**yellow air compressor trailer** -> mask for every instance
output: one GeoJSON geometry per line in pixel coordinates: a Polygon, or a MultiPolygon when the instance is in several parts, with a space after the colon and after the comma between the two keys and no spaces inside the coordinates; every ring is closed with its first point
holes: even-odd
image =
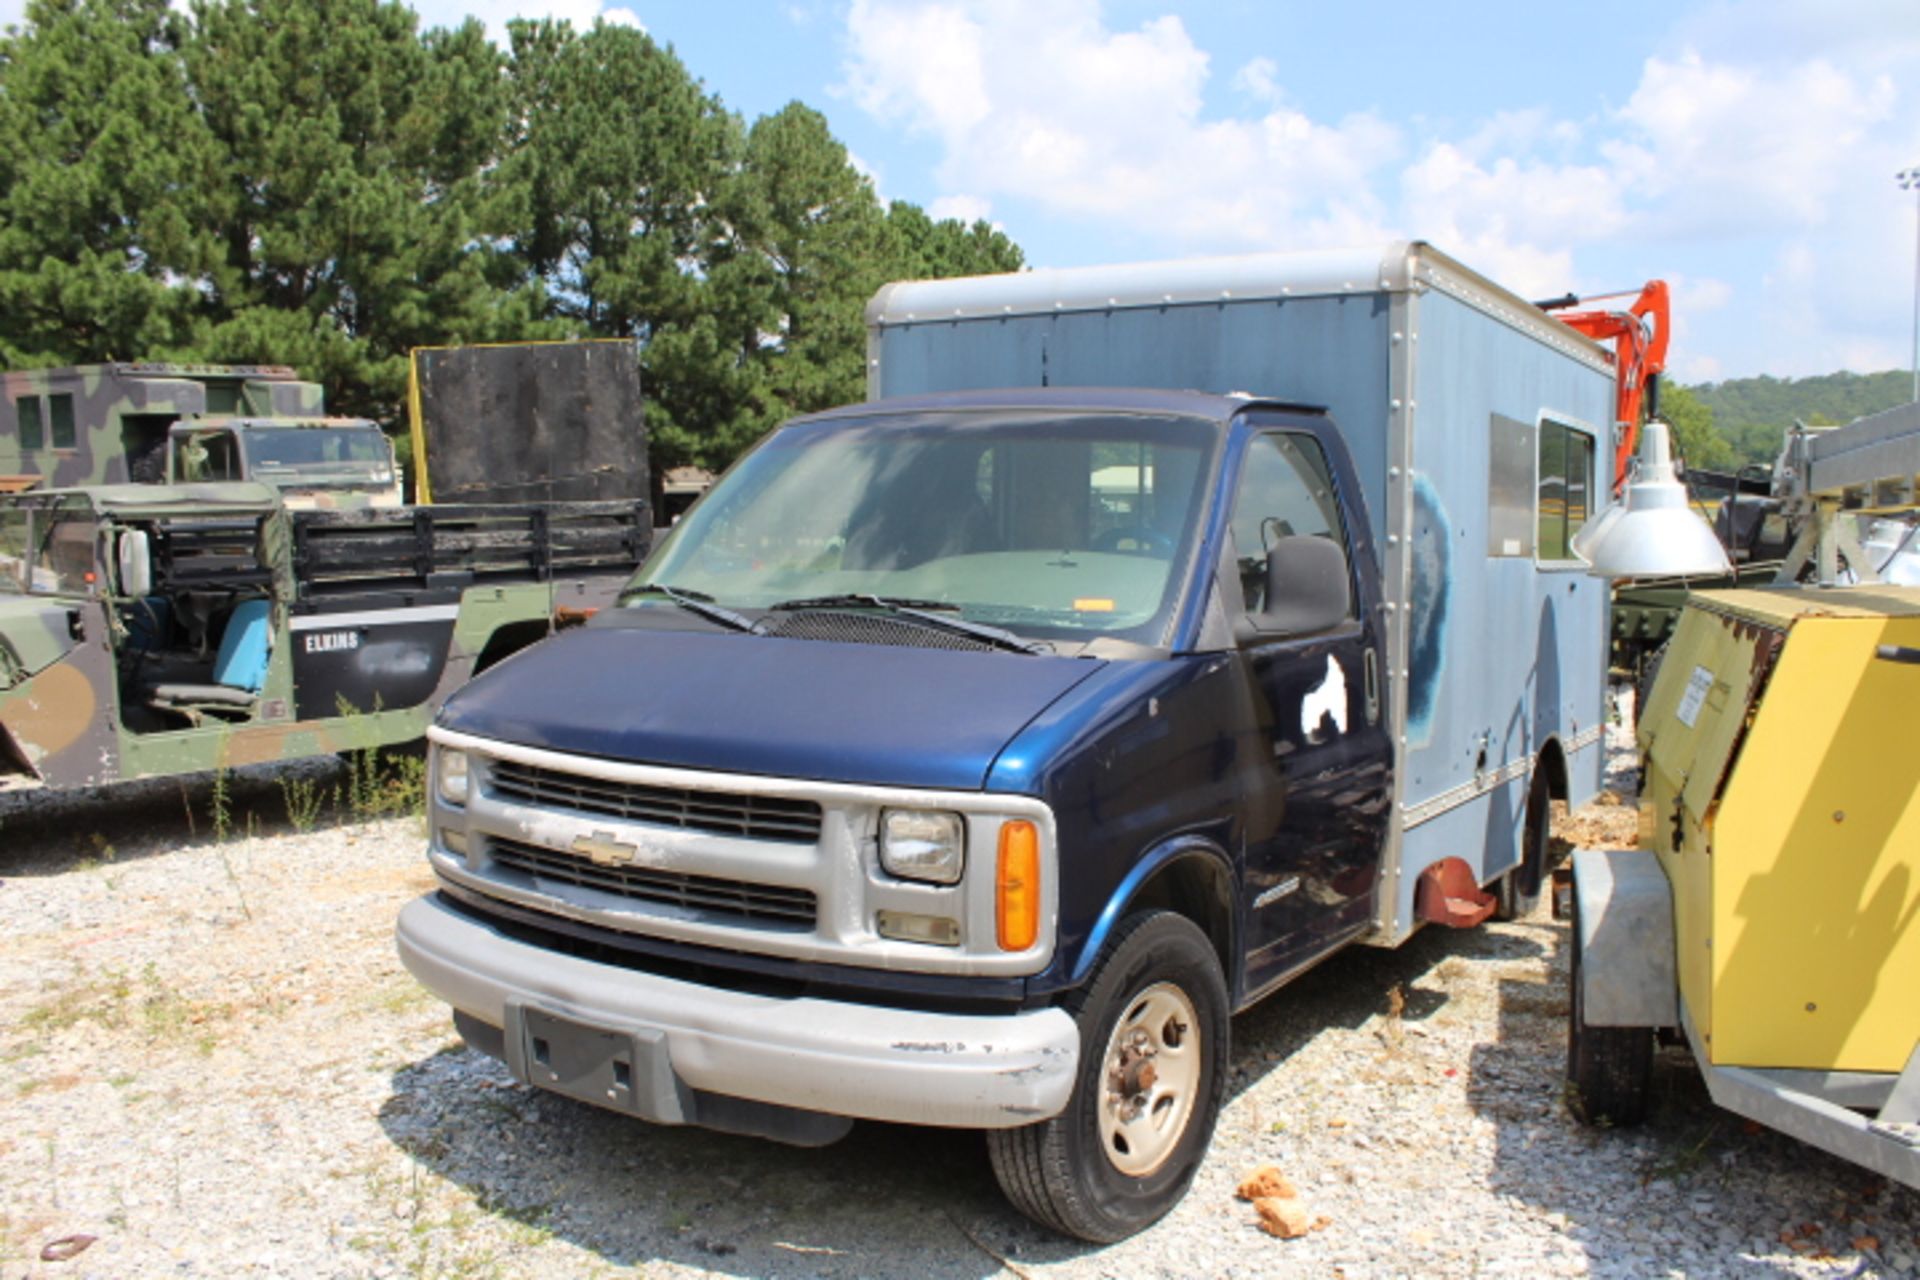
{"type": "Polygon", "coordinates": [[[1639,721],[1643,769],[1639,850],[1582,852],[1575,857],[1572,890],[1574,964],[1568,1070],[1574,1108],[1591,1122],[1630,1123],[1644,1116],[1656,1031],[1684,1033],[1716,1103],[1907,1184],[1920,1188],[1920,749],[1920,588],[1872,584],[1826,588],[1788,587],[1701,593],[1690,599],[1639,721]]]}

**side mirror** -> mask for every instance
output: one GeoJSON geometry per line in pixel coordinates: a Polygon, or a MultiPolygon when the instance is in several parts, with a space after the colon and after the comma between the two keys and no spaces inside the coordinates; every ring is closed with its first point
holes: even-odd
{"type": "Polygon", "coordinates": [[[1348,561],[1341,546],[1330,538],[1306,535],[1280,537],[1267,552],[1265,571],[1265,607],[1260,613],[1247,616],[1245,638],[1268,638],[1312,634],[1337,625],[1351,615],[1351,594],[1348,561]]]}
{"type": "Polygon", "coordinates": [[[149,535],[144,530],[129,529],[121,532],[117,544],[117,565],[120,593],[124,596],[134,598],[144,597],[151,593],[153,584],[149,535]]]}

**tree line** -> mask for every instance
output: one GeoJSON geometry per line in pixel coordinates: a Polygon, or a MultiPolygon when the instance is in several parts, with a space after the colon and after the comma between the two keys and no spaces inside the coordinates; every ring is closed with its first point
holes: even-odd
{"type": "Polygon", "coordinates": [[[1661,392],[1661,414],[1673,426],[1677,445],[1690,466],[1729,471],[1755,466],[1771,469],[1780,452],[1786,430],[1797,421],[1812,426],[1837,426],[1911,401],[1911,372],[1897,370],[1870,374],[1843,372],[1795,379],[1761,376],[1684,386],[1669,382],[1661,392]]]}
{"type": "Polygon", "coordinates": [[[325,385],[333,411],[397,420],[413,346],[597,336],[634,339],[642,355],[653,465],[721,465],[779,419],[863,396],[863,304],[885,280],[1018,270],[1022,251],[987,223],[936,219],[904,200],[882,205],[820,113],[798,102],[748,123],[707,90],[670,49],[631,27],[515,20],[505,51],[489,42],[479,21],[421,31],[415,12],[394,0],[195,0],[185,15],[163,0],[29,0],[23,25],[0,43],[0,368],[26,368],[134,358],[286,363],[325,385]]]}

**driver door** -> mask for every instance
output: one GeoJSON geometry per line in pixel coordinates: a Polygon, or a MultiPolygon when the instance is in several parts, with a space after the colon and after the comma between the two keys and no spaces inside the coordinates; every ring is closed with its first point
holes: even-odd
{"type": "MultiPolygon", "coordinates": [[[[1378,635],[1358,603],[1364,598],[1355,576],[1348,617],[1324,631],[1304,636],[1273,636],[1243,631],[1238,654],[1265,762],[1262,782],[1246,800],[1246,859],[1243,888],[1247,901],[1247,989],[1250,995],[1272,985],[1369,923],[1372,915],[1380,853],[1391,802],[1391,747],[1380,716],[1378,635]]],[[[1266,609],[1266,551],[1281,537],[1333,538],[1346,553],[1350,574],[1357,568],[1344,513],[1324,448],[1307,432],[1269,431],[1248,438],[1239,473],[1230,527],[1243,607],[1250,618],[1266,609]]]]}

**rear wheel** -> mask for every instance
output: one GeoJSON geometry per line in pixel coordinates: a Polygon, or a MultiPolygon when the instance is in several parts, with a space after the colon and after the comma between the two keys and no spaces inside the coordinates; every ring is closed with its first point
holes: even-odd
{"type": "Polygon", "coordinates": [[[1028,1127],[988,1132],[989,1150],[1000,1186],[1016,1207],[1045,1226],[1089,1241],[1108,1244],[1138,1232],[1168,1212],[1185,1195],[1210,1139],[1224,1089],[1229,1035],[1228,998],[1218,959],[1206,935],[1188,919],[1169,912],[1148,912],[1124,920],[1088,982],[1066,1004],[1081,1030],[1079,1071],[1072,1096],[1061,1115],[1028,1127]]]}
{"type": "Polygon", "coordinates": [[[1539,904],[1551,846],[1551,806],[1544,771],[1536,768],[1526,805],[1519,862],[1501,879],[1495,890],[1496,904],[1493,918],[1505,921],[1520,919],[1532,913],[1539,904]]]}
{"type": "Polygon", "coordinates": [[[1645,1027],[1594,1026],[1587,1023],[1583,992],[1583,954],[1578,899],[1576,892],[1571,932],[1569,1031],[1567,1070],[1569,1107],[1580,1120],[1592,1125],[1629,1126],[1643,1121],[1648,1111],[1654,1043],[1653,1029],[1645,1027]]]}

